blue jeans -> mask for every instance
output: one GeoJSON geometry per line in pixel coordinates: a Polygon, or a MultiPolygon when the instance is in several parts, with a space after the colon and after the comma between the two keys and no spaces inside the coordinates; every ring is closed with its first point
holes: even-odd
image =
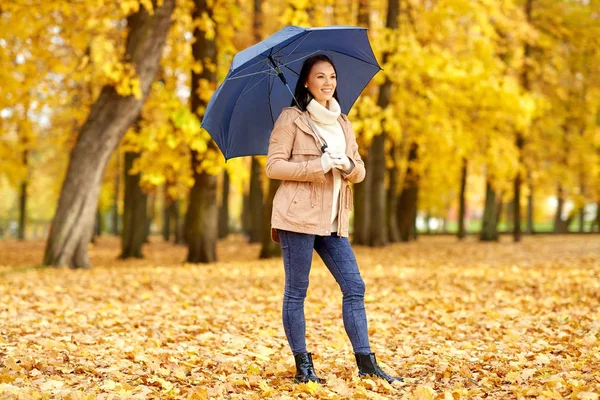
{"type": "Polygon", "coordinates": [[[293,354],[306,352],[304,302],[309,284],[309,275],[312,263],[313,249],[315,249],[340,286],[343,296],[342,305],[343,323],[355,353],[365,354],[370,353],[366,313],[364,304],[365,284],[360,274],[354,253],[348,239],[344,237],[338,237],[336,232],[328,236],[319,236],[282,230],[278,230],[283,256],[285,272],[285,286],[282,312],[284,331],[293,354]]]}

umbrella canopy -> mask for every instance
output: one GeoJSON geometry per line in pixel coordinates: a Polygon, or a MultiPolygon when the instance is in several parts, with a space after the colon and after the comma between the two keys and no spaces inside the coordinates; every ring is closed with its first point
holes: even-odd
{"type": "Polygon", "coordinates": [[[202,121],[202,127],[208,131],[223,153],[226,159],[242,156],[267,154],[270,135],[276,120],[284,107],[290,106],[293,97],[290,92],[295,88],[297,79],[305,59],[317,54],[325,54],[334,62],[337,72],[337,93],[342,112],[347,114],[366,85],[381,68],[376,60],[369,42],[365,28],[341,26],[336,26],[317,28],[305,28],[294,26],[288,26],[263,41],[236,54],[226,77],[210,99],[202,121]],[[287,80],[287,88],[283,80],[287,80]]]}

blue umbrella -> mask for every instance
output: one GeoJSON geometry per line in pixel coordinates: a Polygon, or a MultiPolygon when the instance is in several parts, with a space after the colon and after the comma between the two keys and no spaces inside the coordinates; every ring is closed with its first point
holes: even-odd
{"type": "Polygon", "coordinates": [[[293,96],[290,86],[294,88],[304,60],[316,54],[324,54],[330,57],[336,66],[338,83],[337,92],[342,112],[347,114],[366,85],[381,68],[376,60],[369,42],[365,28],[344,26],[337,26],[317,28],[305,28],[294,26],[288,26],[259,43],[236,54],[226,77],[210,99],[202,121],[202,127],[208,131],[223,153],[226,159],[242,156],[267,154],[270,135],[276,120],[284,107],[290,106],[293,96]]]}

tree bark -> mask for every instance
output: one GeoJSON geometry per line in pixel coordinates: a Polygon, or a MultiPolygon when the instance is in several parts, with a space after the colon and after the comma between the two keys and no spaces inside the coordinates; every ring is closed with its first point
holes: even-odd
{"type": "MultiPolygon", "coordinates": [[[[521,226],[520,228],[521,218],[520,200],[521,194],[521,182],[522,182],[520,169],[514,180],[514,198],[512,203],[513,207],[513,238],[514,242],[519,242],[521,239],[521,226]]],[[[518,161],[519,169],[522,164],[522,153],[524,145],[524,140],[521,134],[517,133],[516,145],[518,149],[519,157],[519,163],[518,161]]]]}
{"type": "MultiPolygon", "coordinates": [[[[584,233],[585,231],[585,200],[584,202],[579,210],[579,233],[584,233]]],[[[582,173],[580,176],[581,183],[582,181],[580,188],[580,193],[585,196],[586,190],[583,180],[584,178],[582,173]]]]}
{"type": "Polygon", "coordinates": [[[498,223],[497,212],[498,210],[496,202],[496,193],[488,179],[486,183],[486,191],[485,204],[481,230],[480,235],[480,241],[498,241],[497,221],[498,223]]]}
{"type": "MultiPolygon", "coordinates": [[[[200,171],[200,162],[197,151],[192,151],[192,169],[194,173],[194,184],[190,194],[190,198],[186,220],[186,242],[188,246],[188,254],[187,261],[191,263],[209,263],[217,260],[216,249],[218,234],[217,176],[211,175],[205,171],[200,171]]],[[[199,109],[204,109],[208,104],[199,96],[200,81],[204,80],[216,85],[217,48],[215,38],[209,38],[200,27],[196,27],[194,31],[195,41],[192,46],[192,52],[195,60],[203,66],[201,73],[192,72],[191,105],[192,112],[199,114],[199,109]]],[[[206,0],[194,0],[195,8],[193,14],[194,21],[207,17],[212,20],[212,10],[208,5],[206,0]]],[[[210,140],[207,151],[219,151],[213,140],[210,140]]],[[[200,121],[203,115],[198,115],[200,121]]]]}
{"type": "Polygon", "coordinates": [[[76,144],[72,151],[66,177],[62,187],[57,209],[49,234],[43,264],[55,266],[69,265],[74,268],[91,268],[87,248],[93,232],[94,217],[97,207],[101,183],[108,160],[128,128],[136,120],[156,74],[171,21],[175,0],[164,0],[163,5],[155,8],[152,16],[142,6],[139,11],[128,18],[129,33],[127,38],[125,58],[133,64],[139,77],[142,94],[141,100],[131,96],[124,97],[118,94],[113,86],[104,86],[97,100],[92,106],[87,120],[82,127],[76,144]]]}
{"type": "Polygon", "coordinates": [[[568,230],[566,222],[562,218],[565,200],[564,197],[564,191],[561,184],[558,184],[557,191],[557,206],[554,221],[553,233],[567,233],[568,230]]]}
{"type": "Polygon", "coordinates": [[[527,205],[527,234],[535,234],[534,221],[534,200],[533,193],[534,189],[530,173],[528,173],[528,177],[529,191],[527,205]]]}
{"type": "Polygon", "coordinates": [[[223,238],[227,237],[229,233],[229,196],[230,184],[229,173],[225,168],[223,172],[222,193],[222,199],[221,204],[219,208],[219,229],[218,237],[223,238]]]}
{"type": "Polygon", "coordinates": [[[180,205],[181,201],[179,199],[174,201],[172,211],[173,212],[172,217],[174,221],[174,235],[175,233],[174,242],[176,244],[185,244],[185,239],[184,228],[185,224],[182,218],[180,211],[180,205]]]}
{"type": "Polygon", "coordinates": [[[249,243],[260,243],[262,238],[262,229],[264,209],[263,198],[262,184],[261,180],[262,174],[260,163],[256,157],[252,157],[250,187],[249,200],[250,222],[251,220],[250,228],[249,243]]]}
{"type": "Polygon", "coordinates": [[[398,203],[398,225],[401,242],[407,242],[412,239],[416,239],[416,221],[418,197],[418,193],[419,177],[412,167],[412,165],[418,158],[418,145],[413,142],[410,146],[408,161],[408,166],[404,183],[398,203]]]}
{"type": "Polygon", "coordinates": [[[400,242],[400,235],[398,227],[397,209],[398,197],[397,187],[398,185],[398,172],[395,147],[393,144],[390,152],[394,163],[392,167],[388,169],[389,183],[387,194],[387,211],[388,237],[390,243],[400,242]]]}
{"type": "MultiPolygon", "coordinates": [[[[497,231],[500,222],[503,217],[503,214],[508,207],[505,207],[505,205],[503,202],[502,198],[502,194],[496,194],[496,221],[495,225],[497,231]]],[[[506,224],[506,220],[505,218],[505,222],[506,224]]]]}
{"type": "MultiPolygon", "coordinates": [[[[369,153],[369,157],[371,160],[372,175],[371,188],[370,232],[369,245],[374,247],[387,245],[388,240],[388,225],[385,220],[387,216],[386,200],[385,179],[386,168],[385,161],[385,143],[387,135],[384,130],[380,135],[374,137],[369,153]]],[[[388,0],[386,27],[393,32],[398,28],[399,0],[388,0]]],[[[391,101],[392,83],[387,76],[384,82],[380,89],[378,101],[378,105],[383,109],[387,108],[391,101]]],[[[390,54],[386,52],[382,57],[382,64],[386,63],[390,54]]]]}
{"type": "Polygon", "coordinates": [[[467,159],[463,157],[462,161],[461,178],[461,184],[459,198],[459,205],[458,228],[458,239],[461,240],[466,236],[465,221],[466,198],[465,198],[468,167],[468,163],[467,159]]]}
{"type": "Polygon", "coordinates": [[[96,229],[95,236],[98,237],[104,234],[105,230],[105,222],[103,212],[99,209],[98,208],[96,215],[96,229]]]}
{"type": "Polygon", "coordinates": [[[244,193],[242,197],[242,212],[241,219],[242,227],[242,231],[249,239],[251,228],[251,219],[250,202],[250,198],[249,193],[244,193]]]}
{"type": "MultiPolygon", "coordinates": [[[[19,210],[18,240],[25,240],[26,234],[27,207],[27,197],[28,179],[26,178],[22,181],[20,189],[19,210]]],[[[24,149],[23,154],[23,161],[25,166],[28,167],[28,151],[24,149]]]]}
{"type": "Polygon", "coordinates": [[[155,217],[155,209],[156,197],[155,193],[150,193],[147,197],[147,217],[145,221],[145,228],[144,243],[150,243],[149,237],[151,236],[152,223],[155,217]]]}
{"type": "Polygon", "coordinates": [[[363,159],[366,171],[365,179],[360,183],[354,185],[355,198],[354,221],[353,243],[360,245],[369,245],[370,229],[370,219],[371,181],[372,169],[369,162],[370,158],[366,155],[363,159]]]}
{"type": "Polygon", "coordinates": [[[600,232],[600,200],[596,202],[596,215],[594,220],[592,223],[590,228],[590,232],[596,232],[596,231],[600,232]]]}
{"type": "Polygon", "coordinates": [[[140,153],[126,152],[125,157],[124,169],[125,183],[124,202],[123,225],[120,259],[131,258],[143,258],[142,249],[146,236],[147,206],[147,196],[141,189],[139,185],[140,181],[140,174],[132,175],[129,173],[136,159],[140,157],[140,153]]]}
{"type": "Polygon", "coordinates": [[[116,236],[120,234],[119,227],[119,206],[118,208],[120,185],[120,180],[121,164],[120,166],[121,155],[119,150],[117,150],[116,155],[116,168],[115,166],[117,172],[115,178],[115,187],[113,199],[112,214],[112,226],[111,233],[116,236]]]}
{"type": "Polygon", "coordinates": [[[207,263],[217,261],[216,248],[218,233],[218,229],[217,182],[217,177],[204,172],[198,172],[198,168],[200,163],[197,152],[192,151],[192,166],[194,173],[194,184],[190,192],[188,211],[186,215],[186,242],[188,246],[188,251],[187,262],[192,263],[207,263]]]}
{"type": "Polygon", "coordinates": [[[262,230],[262,245],[259,257],[260,259],[264,259],[276,257],[280,257],[282,253],[280,244],[272,241],[271,236],[271,217],[274,197],[282,181],[270,179],[269,184],[269,191],[264,208],[262,230]]]}
{"type": "Polygon", "coordinates": [[[171,233],[171,225],[172,207],[174,203],[170,196],[168,192],[169,188],[169,183],[167,183],[164,188],[164,193],[163,216],[163,240],[167,242],[170,241],[171,233]]]}

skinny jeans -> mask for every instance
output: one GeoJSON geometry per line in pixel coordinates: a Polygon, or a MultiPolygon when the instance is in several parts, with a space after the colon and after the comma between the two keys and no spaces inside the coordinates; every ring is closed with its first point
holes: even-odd
{"type": "Polygon", "coordinates": [[[306,352],[306,328],[304,308],[304,302],[309,284],[309,276],[313,255],[313,248],[317,252],[341,288],[342,295],[342,310],[344,327],[352,345],[354,352],[358,354],[367,354],[371,352],[369,342],[367,321],[364,303],[365,284],[360,274],[355,256],[347,237],[338,237],[336,232],[328,236],[323,236],[287,231],[278,229],[285,270],[285,284],[282,311],[282,317],[284,329],[291,350],[294,355],[306,352]]]}

